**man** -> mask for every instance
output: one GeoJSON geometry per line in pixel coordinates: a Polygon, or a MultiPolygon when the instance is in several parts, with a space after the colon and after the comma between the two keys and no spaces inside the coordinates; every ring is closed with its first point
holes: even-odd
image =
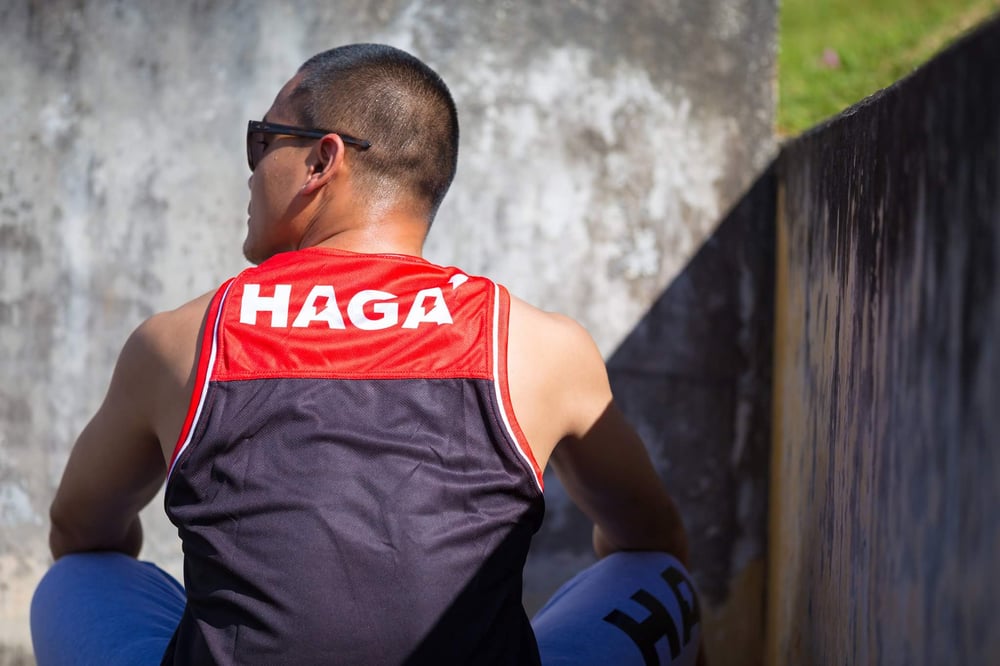
{"type": "Polygon", "coordinates": [[[614,405],[603,361],[588,334],[572,320],[531,307],[491,281],[421,260],[422,243],[456,169],[458,118],[446,84],[421,61],[395,48],[361,44],[334,49],[311,58],[281,90],[261,122],[250,122],[247,139],[251,197],[244,255],[256,265],[207,295],[144,322],[124,344],[106,399],[73,448],[51,510],[53,567],[36,592],[31,616],[38,662],[291,664],[494,663],[689,663],[698,641],[697,601],[682,565],[688,554],[681,520],[639,440],[614,405]],[[521,569],[543,511],[542,472],[551,461],[574,501],[595,523],[593,541],[600,562],[565,586],[529,625],[521,605],[521,569]],[[185,590],[151,564],[136,561],[143,540],[138,514],[166,480],[166,511],[179,530],[185,553],[185,590]]]}

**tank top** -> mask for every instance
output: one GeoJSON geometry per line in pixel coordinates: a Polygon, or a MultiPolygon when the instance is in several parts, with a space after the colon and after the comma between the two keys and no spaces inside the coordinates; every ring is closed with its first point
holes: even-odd
{"type": "Polygon", "coordinates": [[[187,606],[163,662],[182,664],[538,664],[537,646],[521,602],[522,570],[530,542],[544,515],[541,474],[512,411],[506,376],[508,291],[492,281],[405,255],[365,255],[313,247],[278,255],[222,284],[210,305],[202,337],[194,392],[168,474],[164,505],[182,540],[187,606]]]}

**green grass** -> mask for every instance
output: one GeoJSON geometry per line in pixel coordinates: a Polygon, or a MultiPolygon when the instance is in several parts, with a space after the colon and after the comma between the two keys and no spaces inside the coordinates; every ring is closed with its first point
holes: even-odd
{"type": "Polygon", "coordinates": [[[783,135],[797,134],[906,75],[960,35],[1000,10],[1000,0],[780,0],[780,26],[778,132],[783,135]]]}

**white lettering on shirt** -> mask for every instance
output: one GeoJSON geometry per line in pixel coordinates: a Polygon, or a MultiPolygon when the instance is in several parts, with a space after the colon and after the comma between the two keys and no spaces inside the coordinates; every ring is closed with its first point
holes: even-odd
{"type": "MultiPolygon", "coordinates": [[[[308,328],[315,322],[322,322],[330,329],[345,329],[347,320],[358,329],[371,331],[386,329],[400,325],[401,308],[406,307],[394,293],[378,290],[361,290],[351,298],[345,311],[341,310],[333,285],[313,285],[292,322],[292,328],[308,328]]],[[[271,328],[288,328],[292,285],[284,284],[274,285],[273,296],[261,296],[261,285],[248,283],[244,287],[240,309],[240,324],[257,325],[258,313],[269,313],[271,328]]],[[[449,325],[454,323],[441,287],[418,290],[400,328],[417,329],[422,324],[449,325]]]]}
{"type": "Polygon", "coordinates": [[[348,316],[354,326],[363,330],[379,330],[389,328],[396,325],[398,321],[398,304],[392,301],[397,297],[392,293],[376,290],[362,290],[352,297],[347,309],[348,316]],[[381,316],[377,318],[369,318],[364,311],[364,306],[370,303],[375,303],[372,307],[373,311],[381,316]]]}
{"type": "Polygon", "coordinates": [[[417,293],[413,304],[401,328],[415,329],[422,323],[434,323],[438,325],[453,323],[441,289],[436,288],[424,289],[417,293]],[[428,312],[424,306],[424,301],[429,298],[434,298],[434,304],[428,312]]]}
{"type": "Polygon", "coordinates": [[[241,305],[240,322],[245,324],[256,325],[258,312],[271,312],[271,327],[286,327],[287,323],[289,304],[292,285],[284,284],[275,285],[274,295],[270,297],[260,296],[260,284],[245,284],[241,305]]]}
{"type": "Polygon", "coordinates": [[[316,285],[311,290],[301,310],[291,325],[296,328],[308,328],[311,322],[317,321],[326,322],[329,329],[345,329],[345,324],[336,302],[334,287],[330,285],[316,285]],[[317,311],[316,303],[319,298],[327,298],[326,307],[321,311],[317,311]]]}

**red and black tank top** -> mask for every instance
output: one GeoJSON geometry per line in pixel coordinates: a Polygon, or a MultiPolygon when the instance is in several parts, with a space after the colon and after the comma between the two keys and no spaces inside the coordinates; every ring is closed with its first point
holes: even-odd
{"type": "Polygon", "coordinates": [[[165,503],[184,545],[187,609],[164,658],[164,663],[371,664],[529,664],[538,662],[537,647],[521,603],[522,570],[529,544],[543,517],[542,477],[513,413],[505,376],[509,294],[494,282],[408,256],[358,254],[315,248],[280,254],[222,285],[208,312],[190,409],[170,466],[165,503]]]}

